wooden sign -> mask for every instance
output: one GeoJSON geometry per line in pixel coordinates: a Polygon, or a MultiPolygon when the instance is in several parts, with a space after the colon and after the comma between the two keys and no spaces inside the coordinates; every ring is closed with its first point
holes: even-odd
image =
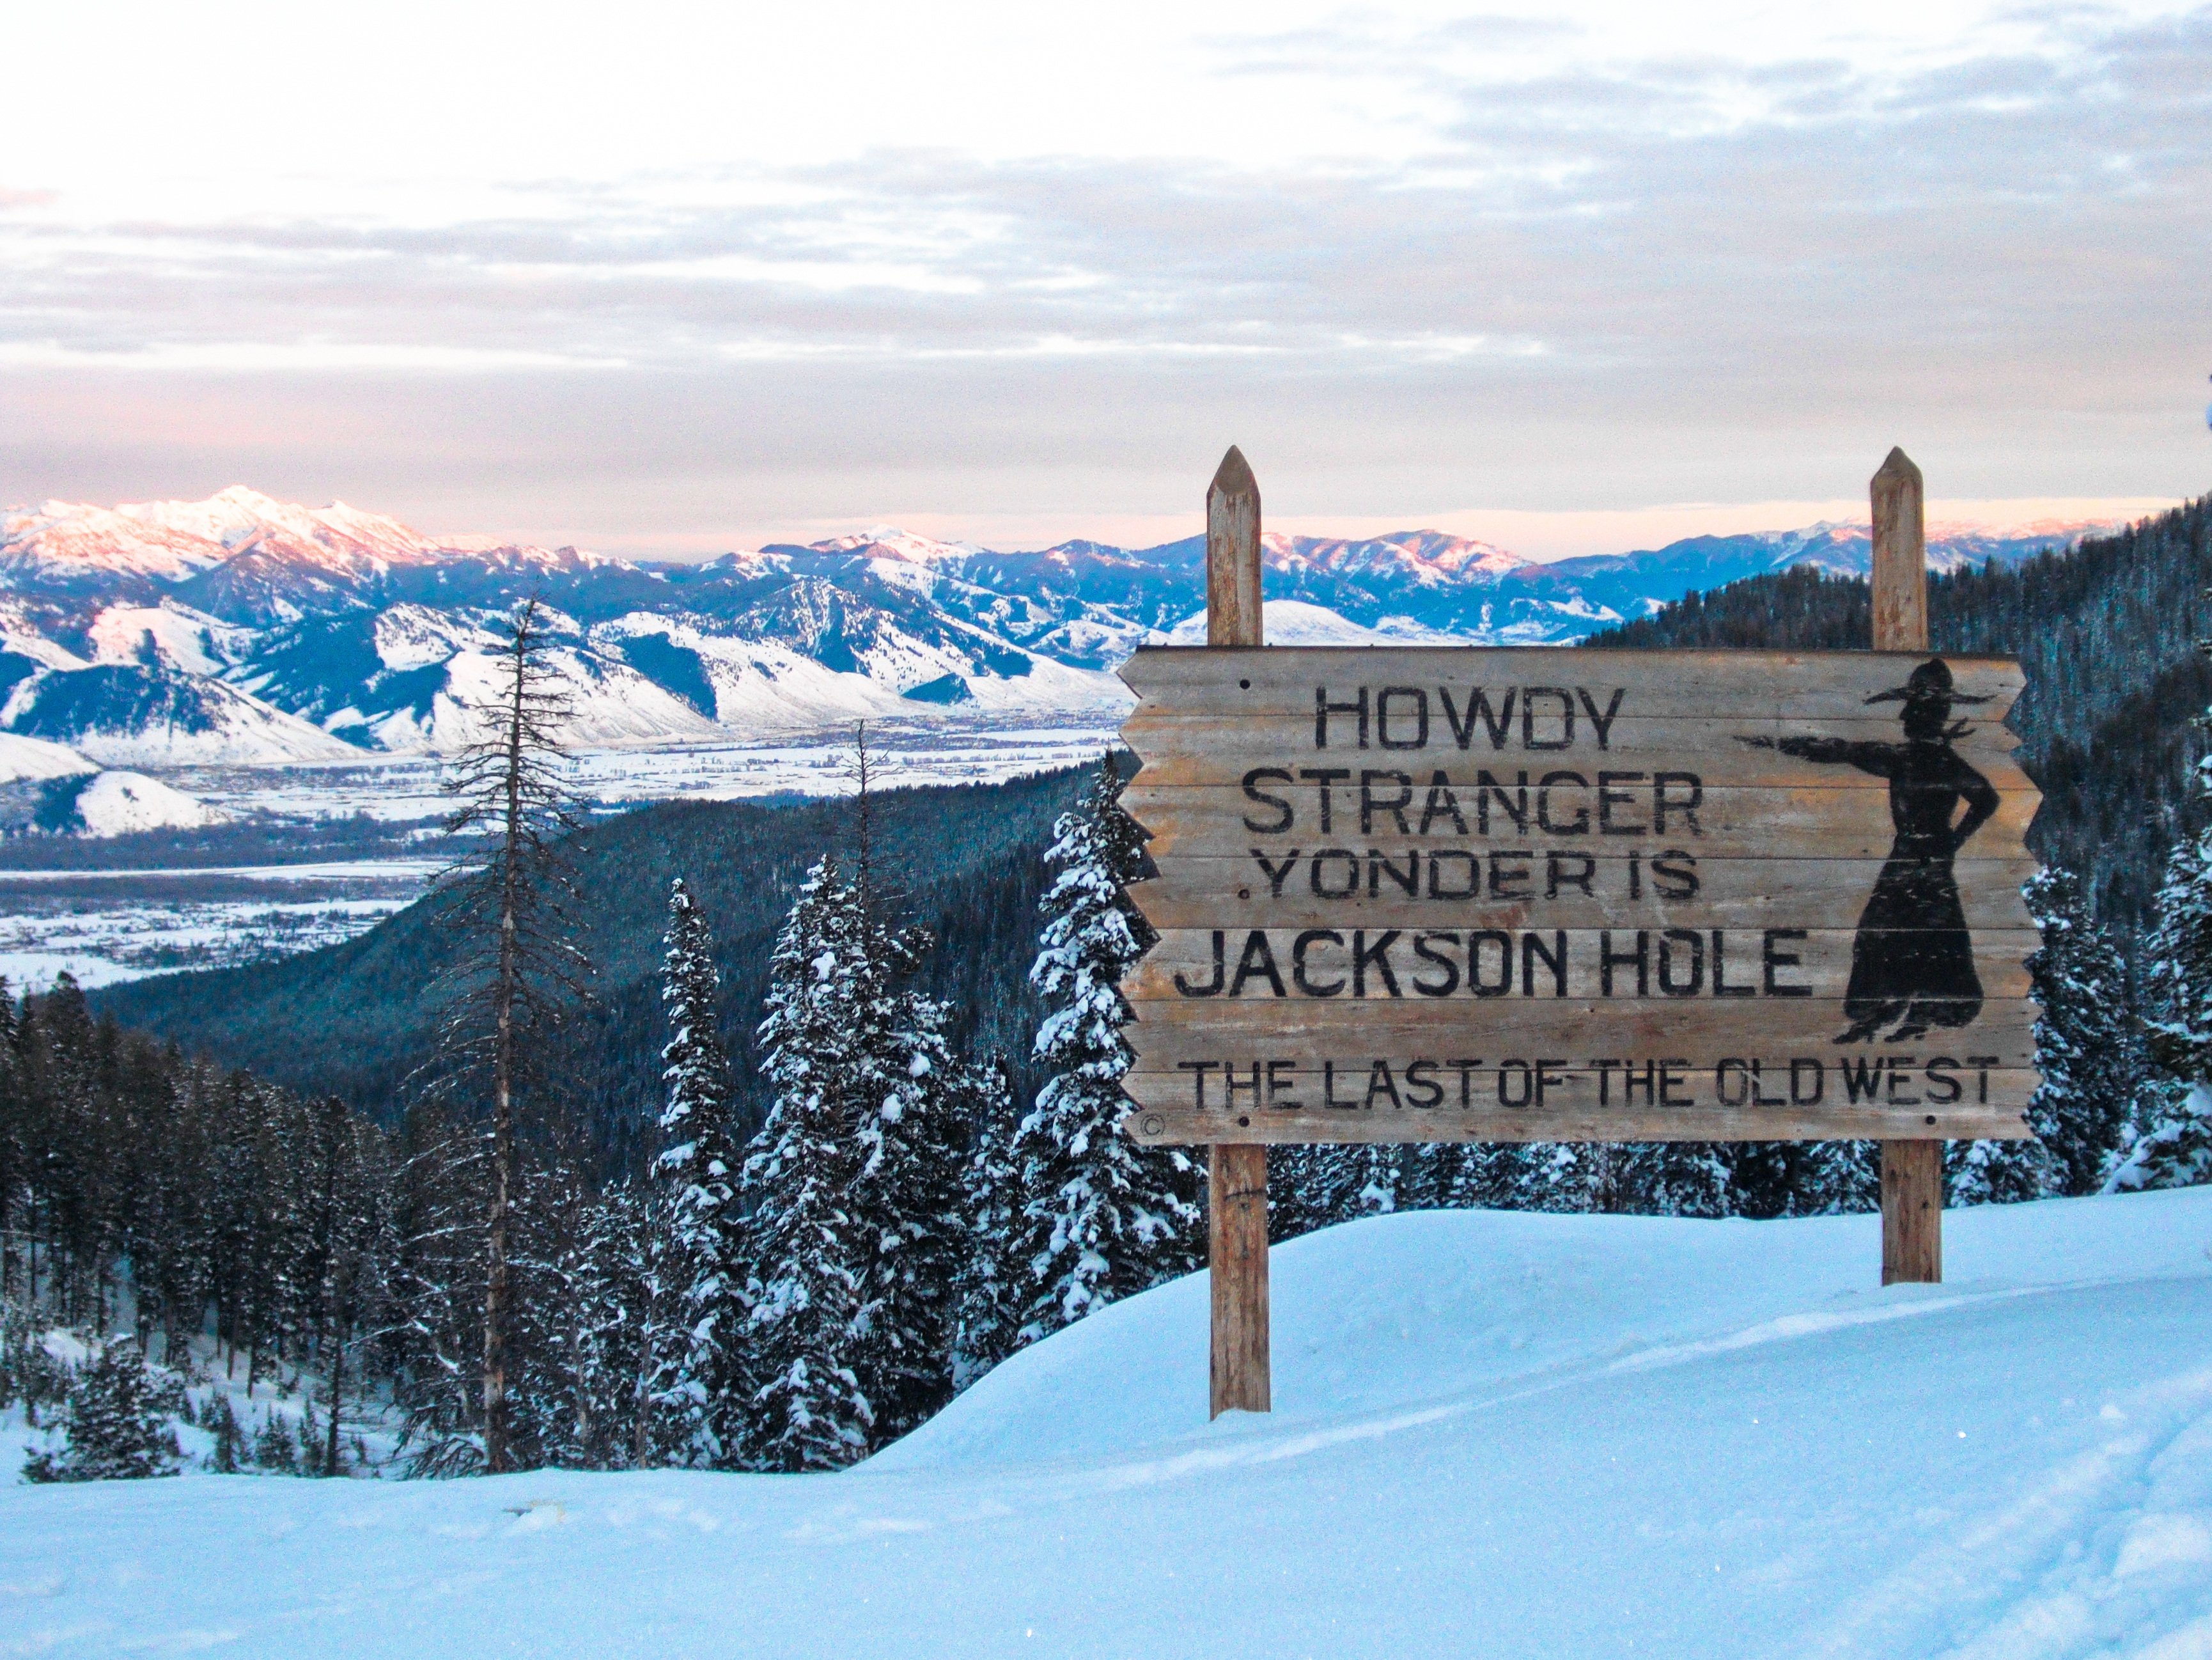
{"type": "Polygon", "coordinates": [[[2036,868],[2023,840],[2039,803],[2002,723],[2023,682],[2012,660],[1918,654],[1218,648],[1141,649],[1121,672],[1141,701],[1122,735],[1144,763],[1124,802],[1148,833],[1159,875],[1131,892],[1162,938],[1122,985],[1133,1008],[1130,1134],[1145,1143],[2006,1138],[2027,1134],[2021,1112],[2037,1085],[2028,958],[2039,941],[2019,890],[2036,868]]]}

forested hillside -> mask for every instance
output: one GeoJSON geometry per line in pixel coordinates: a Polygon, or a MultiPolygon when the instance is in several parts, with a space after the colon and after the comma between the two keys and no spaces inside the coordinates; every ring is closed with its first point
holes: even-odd
{"type": "MultiPolygon", "coordinates": [[[[764,1111],[755,1049],[772,943],[806,866],[852,836],[850,805],[829,800],[793,804],[688,802],[659,804],[607,819],[589,830],[578,861],[584,946],[598,965],[599,1005],[575,1023],[562,1063],[548,1069],[584,1113],[593,1138],[620,1167],[635,1153],[636,1128],[659,1110],[662,1021],[657,979],[669,881],[683,876],[717,932],[723,1037],[736,1061],[740,1114],[748,1132],[764,1111]]],[[[261,965],[143,980],[100,993],[99,1012],[308,1095],[335,1095],[387,1124],[398,1122],[410,1073],[434,1053],[438,997],[431,984],[454,946],[421,903],[344,945],[261,965]]],[[[1024,977],[1034,951],[1050,824],[1075,799],[1081,776],[1072,770],[985,786],[884,791],[876,797],[875,849],[890,909],[938,937],[919,984],[955,1011],[951,1036],[963,1049],[1002,1055],[1018,1098],[1031,1098],[1039,1083],[1028,1054],[1038,1013],[1024,977]]]]}
{"type": "MultiPolygon", "coordinates": [[[[2207,807],[2191,781],[2208,746],[2199,718],[2212,702],[2212,666],[2197,643],[2212,632],[2212,495],[2119,533],[2014,564],[1965,569],[1930,579],[1930,636],[1937,650],[2015,654],[2023,660],[2028,684],[2012,720],[2022,739],[2022,762],[2046,796],[2031,841],[2044,859],[2078,872],[2092,885],[2100,917],[2130,935],[2143,927],[2166,855],[2178,835],[2201,828],[2207,807]]],[[[1803,567],[1691,595],[1644,620],[1591,637],[1589,646],[1856,648],[1870,640],[1869,593],[1865,581],[1803,567]]]]}

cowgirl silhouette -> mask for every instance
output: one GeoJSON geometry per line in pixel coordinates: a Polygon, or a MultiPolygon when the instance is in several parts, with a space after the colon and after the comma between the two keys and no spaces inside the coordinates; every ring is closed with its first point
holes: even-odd
{"type": "Polygon", "coordinates": [[[1905,742],[1857,741],[1817,737],[1741,738],[1745,743],[1820,763],[1846,764],[1887,780],[1894,842],[1857,924],[1844,1011],[1849,1026],[1835,1043],[1870,1042],[1881,1029],[1896,1023],[1887,1042],[1912,1041],[1932,1027],[1962,1028],[1978,1018],[1983,998],[1954,870],[1957,851],[1996,812],[2000,799],[1988,780],[1954,751],[1952,742],[1972,730],[1965,721],[1950,721],[1953,705],[1990,701],[1955,692],[1948,666],[1938,657],[1916,667],[1905,686],[1875,694],[1867,703],[1900,702],[1905,742]],[[1954,813],[1963,801],[1966,812],[1954,824],[1954,813]]]}

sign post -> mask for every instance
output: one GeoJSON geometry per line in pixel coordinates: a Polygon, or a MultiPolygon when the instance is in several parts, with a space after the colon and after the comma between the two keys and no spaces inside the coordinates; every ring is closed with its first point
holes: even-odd
{"type": "MultiPolygon", "coordinates": [[[[1231,1409],[1264,1412],[1271,1410],[1267,1154],[1264,1145],[1231,1142],[1208,1147],[1209,1277],[1211,1297],[1210,1418],[1231,1409]]],[[[1207,492],[1206,588],[1208,648],[1258,648],[1263,645],[1261,589],[1261,500],[1255,480],[1239,448],[1230,447],[1207,492]]]]}
{"type": "MultiPolygon", "coordinates": [[[[1925,652],[1929,644],[1923,475],[1899,447],[1894,447],[1870,482],[1873,647],[1875,651],[1925,652]]],[[[1933,1140],[1884,1141],[1881,1158],[1882,1284],[1942,1282],[1942,1142],[1933,1140]]]]}
{"type": "MultiPolygon", "coordinates": [[[[1209,646],[1140,649],[1121,672],[1139,700],[1121,735],[1143,763],[1123,801],[1146,831],[1158,875],[1130,891],[1160,938],[1121,984],[1133,1012],[1127,1132],[1139,1142],[1209,1147],[1213,1410],[1269,1408],[1265,1146],[1272,1142],[1883,1140],[1886,1280],[1936,1277],[1942,1139],[2020,1138],[2037,1079],[2028,958],[2039,939],[2019,889],[2035,867],[2023,839],[2041,798],[2016,763],[2003,721],[2023,683],[2013,660],[1928,654],[1923,599],[1909,649],[1836,653],[1440,648],[1259,648],[1259,490],[1232,449],[1208,492],[1209,646]]],[[[1876,477],[1877,619],[1911,610],[1884,584],[1898,552],[1918,550],[1918,476],[1900,454],[1876,477]]]]}

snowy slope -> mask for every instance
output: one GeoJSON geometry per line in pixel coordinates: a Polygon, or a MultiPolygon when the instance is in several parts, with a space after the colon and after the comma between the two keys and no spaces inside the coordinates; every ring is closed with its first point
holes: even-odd
{"type": "Polygon", "coordinates": [[[94,765],[65,745],[0,731],[0,782],[58,778],[96,771],[94,765]]]}
{"type": "Polygon", "coordinates": [[[33,818],[36,828],[48,832],[93,836],[109,836],[161,829],[198,828],[226,821],[231,816],[157,780],[129,770],[105,770],[92,775],[59,778],[46,786],[33,818]]]}
{"type": "MultiPolygon", "coordinates": [[[[1389,618],[1372,627],[1358,623],[1328,608],[1302,601],[1284,600],[1267,603],[1263,608],[1263,630],[1266,644],[1276,646],[1363,646],[1455,645],[1466,643],[1461,637],[1428,629],[1405,618],[1389,618]]],[[[1167,635],[1164,642],[1175,645],[1205,645],[1207,622],[1202,611],[1176,624],[1167,635]]]]}
{"type": "Polygon", "coordinates": [[[0,1489],[0,1626],[24,1651],[66,1656],[208,1647],[245,1655],[936,1656],[1982,1656],[2204,1655],[2212,1627],[2212,1189],[1955,1213],[1948,1220],[1948,1286],[1877,1290],[1878,1221],[1871,1216],[1764,1224],[1447,1213],[1376,1219],[1283,1246],[1274,1262],[1277,1413],[1203,1424],[1206,1295],[1194,1278],[1110,1310],[1009,1362],[918,1435],[854,1473],[815,1478],[539,1474],[447,1484],[204,1478],[93,1487],[0,1489]]]}

